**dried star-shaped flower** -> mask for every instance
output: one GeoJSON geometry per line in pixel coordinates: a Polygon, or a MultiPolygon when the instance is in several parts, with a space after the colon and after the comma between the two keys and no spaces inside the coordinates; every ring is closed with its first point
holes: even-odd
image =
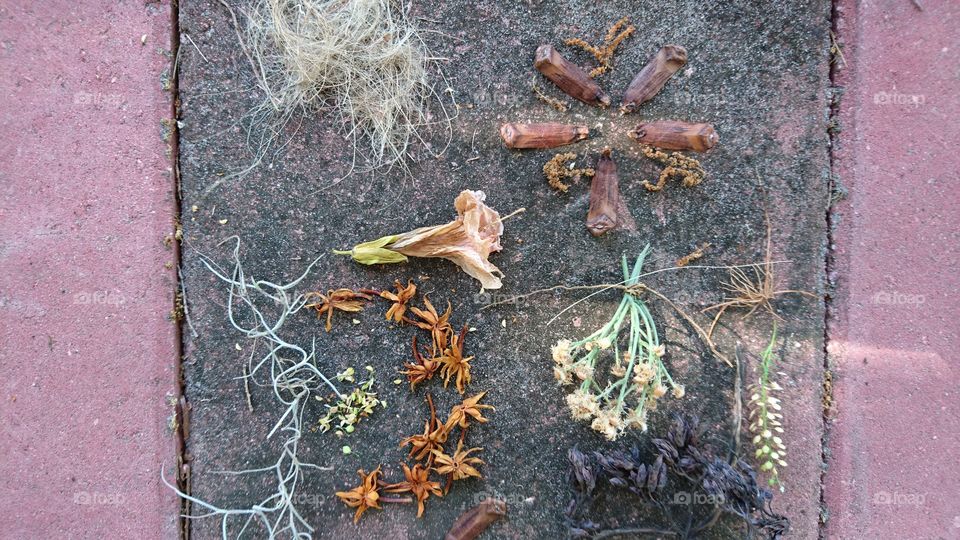
{"type": "Polygon", "coordinates": [[[429,469],[419,464],[415,464],[412,469],[405,464],[402,465],[405,477],[405,481],[385,486],[384,488],[386,492],[395,493],[411,493],[416,497],[418,504],[418,509],[417,518],[422,517],[424,510],[424,502],[432,495],[442,497],[442,491],[439,482],[429,481],[429,469]]]}
{"type": "Polygon", "coordinates": [[[367,509],[372,508],[382,509],[378,503],[380,496],[378,490],[378,478],[381,471],[379,466],[368,475],[362,469],[357,471],[362,480],[359,486],[349,491],[343,492],[336,492],[336,496],[338,497],[351,508],[357,508],[354,518],[354,523],[357,523],[360,517],[367,509]]]}
{"type": "Polygon", "coordinates": [[[371,300],[371,296],[361,292],[357,292],[347,288],[341,288],[334,290],[328,290],[326,295],[319,292],[307,292],[305,298],[317,297],[319,301],[304,305],[306,307],[315,309],[319,318],[326,314],[327,319],[325,328],[328,333],[332,327],[332,317],[335,310],[340,310],[346,312],[360,312],[364,309],[363,300],[371,300]]]}
{"type": "Polygon", "coordinates": [[[401,322],[407,309],[407,304],[413,297],[416,293],[417,288],[412,280],[408,280],[407,286],[403,286],[398,279],[395,282],[396,293],[388,291],[379,292],[380,297],[392,302],[393,304],[386,313],[386,319],[401,322]]]}
{"type": "Polygon", "coordinates": [[[421,309],[416,307],[410,307],[410,311],[414,313],[420,320],[404,319],[405,321],[414,325],[431,333],[435,346],[439,347],[440,343],[445,341],[447,333],[453,330],[449,322],[451,311],[451,306],[449,300],[447,309],[441,316],[425,295],[424,300],[425,309],[421,309]]]}
{"type": "Polygon", "coordinates": [[[479,423],[485,423],[489,420],[482,416],[482,409],[488,409],[495,410],[493,406],[479,403],[486,393],[485,391],[464,400],[461,404],[454,406],[445,424],[448,431],[455,426],[465,429],[469,426],[470,418],[479,423]]]}
{"type": "Polygon", "coordinates": [[[451,379],[455,378],[455,384],[459,393],[463,394],[465,390],[465,386],[470,383],[471,379],[470,371],[471,367],[469,363],[474,357],[464,357],[463,352],[464,342],[467,330],[466,324],[458,335],[452,335],[450,344],[439,358],[441,375],[444,379],[444,386],[446,388],[451,379]]]}
{"type": "Polygon", "coordinates": [[[407,369],[403,373],[407,378],[411,385],[411,391],[418,384],[432,378],[436,370],[439,366],[439,359],[425,356],[421,353],[417,345],[417,338],[414,334],[412,347],[413,351],[414,362],[409,362],[404,364],[407,369]]]}
{"type": "Polygon", "coordinates": [[[442,450],[434,450],[435,462],[434,469],[440,474],[451,475],[454,480],[459,480],[471,477],[482,478],[482,476],[475,466],[485,464],[480,458],[470,456],[471,453],[482,451],[482,448],[471,448],[467,450],[463,450],[463,440],[461,439],[458,443],[456,450],[452,456],[445,455],[442,450]]]}
{"type": "Polygon", "coordinates": [[[404,439],[400,442],[400,447],[411,445],[409,456],[417,461],[428,458],[428,466],[432,463],[433,457],[432,452],[438,449],[442,450],[442,446],[446,441],[448,436],[448,432],[443,424],[439,423],[436,417],[435,410],[431,396],[428,393],[427,398],[430,409],[431,417],[425,424],[424,433],[411,436],[404,439]]]}

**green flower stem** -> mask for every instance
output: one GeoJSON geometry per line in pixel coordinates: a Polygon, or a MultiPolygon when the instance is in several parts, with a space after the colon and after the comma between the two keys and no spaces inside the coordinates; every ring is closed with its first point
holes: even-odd
{"type": "MultiPolygon", "coordinates": [[[[638,309],[636,300],[630,297],[631,336],[630,337],[630,361],[622,381],[630,381],[632,378],[632,372],[635,364],[639,346],[640,338],[638,309]]],[[[617,404],[622,404],[630,389],[625,383],[621,389],[617,404]]]]}

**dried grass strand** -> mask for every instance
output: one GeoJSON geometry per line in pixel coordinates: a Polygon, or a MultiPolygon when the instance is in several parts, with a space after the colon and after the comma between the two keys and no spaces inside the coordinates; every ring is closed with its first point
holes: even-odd
{"type": "Polygon", "coordinates": [[[398,166],[406,172],[411,143],[423,140],[420,131],[427,126],[445,122],[448,132],[447,143],[436,156],[441,155],[452,140],[452,118],[442,94],[447,94],[455,106],[453,94],[438,63],[444,59],[431,55],[414,21],[409,16],[409,7],[393,0],[259,0],[251,9],[241,10],[246,22],[241,26],[234,10],[223,0],[219,0],[230,12],[244,53],[250,64],[258,84],[266,96],[262,103],[247,113],[247,143],[254,155],[254,161],[242,170],[217,181],[217,185],[230,178],[244,175],[260,164],[281,135],[288,122],[297,115],[332,111],[345,127],[344,137],[352,142],[353,154],[349,170],[331,186],[353,174],[361,157],[366,163],[365,170],[398,166]],[[430,73],[435,67],[445,87],[440,93],[430,82],[430,73]],[[435,122],[429,109],[432,101],[439,103],[440,120],[435,122]]]}

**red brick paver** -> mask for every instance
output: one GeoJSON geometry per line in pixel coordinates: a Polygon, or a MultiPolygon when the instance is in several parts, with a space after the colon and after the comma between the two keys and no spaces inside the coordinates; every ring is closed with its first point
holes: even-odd
{"type": "Polygon", "coordinates": [[[857,2],[840,1],[838,30],[847,65],[838,72],[837,82],[845,87],[840,110],[839,173],[849,195],[834,214],[836,255],[835,273],[840,284],[829,329],[834,370],[836,417],[830,437],[825,499],[829,516],[825,535],[832,539],[960,539],[960,422],[960,371],[957,366],[960,331],[960,306],[957,302],[960,247],[960,191],[957,186],[960,157],[956,144],[960,134],[960,33],[960,4],[947,0],[857,2]]]}
{"type": "Polygon", "coordinates": [[[0,148],[0,343],[0,483],[0,537],[9,538],[175,538],[177,501],[160,482],[161,462],[170,470],[175,447],[166,422],[171,412],[164,395],[175,390],[176,327],[168,318],[176,285],[175,250],[164,246],[164,236],[172,232],[175,206],[174,184],[161,121],[171,117],[171,94],[163,89],[164,73],[170,65],[172,13],[168,2],[39,1],[0,2],[0,127],[4,141],[0,148]]]}

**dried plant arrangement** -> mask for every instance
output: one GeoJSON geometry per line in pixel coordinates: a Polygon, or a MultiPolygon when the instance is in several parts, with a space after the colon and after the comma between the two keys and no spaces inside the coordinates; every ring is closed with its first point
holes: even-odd
{"type": "Polygon", "coordinates": [[[755,471],[735,454],[725,461],[704,443],[698,418],[678,416],[665,438],[653,440],[655,458],[645,460],[636,446],[629,449],[585,454],[574,448],[567,453],[570,464],[569,480],[573,496],[565,512],[570,537],[598,539],[620,537],[691,539],[700,538],[717,523],[721,516],[730,516],[741,523],[743,538],[762,538],[777,540],[783,537],[789,529],[789,520],[771,509],[773,494],[758,483],[755,471]],[[605,486],[610,490],[608,497],[616,496],[621,505],[635,503],[660,516],[659,523],[606,528],[590,519],[591,505],[605,486]]]}
{"type": "Polygon", "coordinates": [[[375,240],[358,244],[349,250],[333,250],[337,254],[349,255],[357,262],[368,265],[406,262],[409,257],[435,257],[448,259],[456,264],[469,275],[477,279],[485,289],[499,289],[502,285],[501,278],[502,272],[488,260],[490,254],[501,250],[500,239],[503,232],[503,224],[500,214],[484,203],[486,197],[483,191],[464,190],[453,202],[458,215],[456,219],[446,224],[420,228],[404,233],[384,236],[375,240]]]}
{"type": "MultiPolygon", "coordinates": [[[[444,422],[439,419],[431,394],[425,395],[429,411],[422,432],[401,439],[400,447],[410,447],[408,459],[414,463],[400,463],[404,479],[398,482],[389,482],[383,479],[382,466],[378,466],[372,473],[358,471],[361,480],[359,485],[349,490],[335,493],[354,512],[355,523],[369,508],[382,509],[379,503],[418,503],[417,517],[423,517],[427,500],[433,497],[443,497],[456,482],[482,477],[479,467],[485,463],[478,455],[484,448],[465,446],[468,428],[489,422],[484,412],[495,407],[481,402],[488,392],[483,391],[463,399],[452,407],[444,422]],[[407,494],[414,498],[387,496],[407,494]]],[[[461,396],[472,379],[470,371],[472,356],[465,356],[464,351],[467,327],[456,333],[450,323],[452,312],[450,305],[441,314],[425,295],[422,308],[406,304],[413,300],[417,287],[410,279],[405,287],[398,280],[395,284],[397,293],[369,291],[392,303],[386,319],[404,324],[430,336],[431,344],[428,351],[422,351],[414,334],[412,349],[413,361],[405,364],[405,373],[413,391],[417,384],[426,383],[437,373],[444,381],[444,389],[452,382],[461,396]],[[408,318],[402,314],[407,311],[416,318],[408,318]]]]}
{"type": "MultiPolygon", "coordinates": [[[[698,160],[684,156],[678,152],[668,153],[663,150],[709,151],[719,140],[713,125],[673,120],[661,120],[643,123],[628,132],[628,136],[639,143],[641,151],[646,157],[661,162],[664,166],[656,183],[644,181],[643,186],[650,191],[661,191],[670,178],[679,177],[687,188],[698,185],[705,179],[706,173],[698,160]]],[[[586,104],[604,109],[610,105],[612,99],[594,79],[612,68],[612,58],[618,46],[636,30],[624,16],[610,27],[602,45],[595,46],[580,38],[565,39],[566,45],[580,48],[594,56],[599,66],[588,73],[562,55],[551,44],[542,44],[535,50],[534,67],[566,94],[586,104]]],[[[620,109],[621,115],[631,113],[658,94],[667,82],[688,61],[685,47],[670,44],[663,47],[634,78],[624,95],[620,109]]],[[[534,149],[551,148],[576,142],[587,137],[589,132],[586,127],[561,124],[522,124],[506,123],[501,126],[500,135],[508,149],[534,149]]],[[[611,179],[618,178],[614,175],[592,175],[591,208],[585,224],[592,235],[601,236],[616,227],[618,219],[617,213],[611,202],[619,202],[619,193],[611,179]]],[[[557,191],[567,192],[570,185],[563,180],[588,175],[593,169],[574,168],[569,162],[576,158],[576,154],[568,152],[555,154],[542,168],[549,185],[557,191]]],[[[563,112],[567,112],[567,106],[544,94],[534,80],[533,91],[537,98],[563,112]]],[[[606,146],[599,163],[614,164],[606,146]]]]}
{"type": "Polygon", "coordinates": [[[740,308],[748,310],[744,317],[749,317],[756,311],[762,308],[776,319],[780,318],[773,306],[772,302],[781,296],[791,294],[803,295],[812,298],[818,298],[815,294],[807,291],[791,289],[777,289],[772,256],[772,229],[768,213],[764,212],[766,227],[766,242],[764,262],[760,264],[749,265],[745,268],[738,267],[729,269],[730,281],[723,286],[731,294],[721,302],[705,308],[704,312],[716,310],[716,314],[707,332],[711,337],[720,319],[727,310],[740,308]],[[752,276],[746,272],[752,270],[752,276]]]}
{"type": "Polygon", "coordinates": [[[750,409],[749,418],[749,429],[754,434],[752,441],[755,448],[754,458],[760,462],[759,470],[768,476],[768,484],[772,487],[778,487],[782,493],[784,488],[779,475],[779,467],[787,467],[785,459],[787,449],[781,437],[784,432],[782,424],[781,400],[775,395],[784,389],[772,378],[777,374],[774,370],[777,362],[774,352],[777,336],[777,330],[775,322],[770,342],[760,356],[758,366],[759,375],[757,382],[750,387],[751,395],[748,404],[750,409]]]}

